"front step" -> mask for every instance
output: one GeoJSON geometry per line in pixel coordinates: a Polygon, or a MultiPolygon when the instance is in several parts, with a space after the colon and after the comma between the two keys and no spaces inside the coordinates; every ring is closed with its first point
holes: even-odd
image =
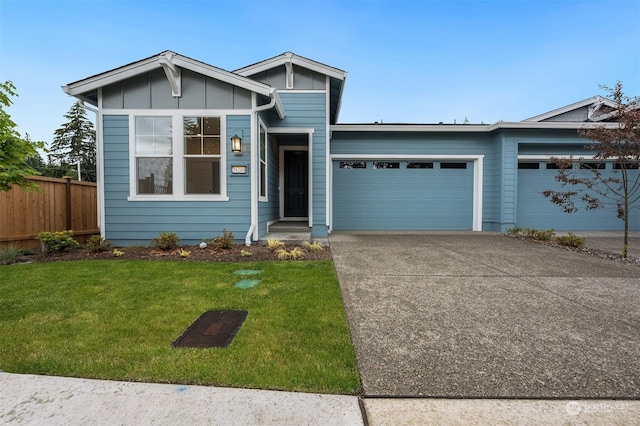
{"type": "MultiPolygon", "coordinates": [[[[312,241],[311,234],[311,229],[306,221],[302,222],[288,222],[284,221],[275,223],[269,226],[267,234],[259,238],[259,243],[265,244],[269,240],[277,240],[286,244],[297,245],[302,245],[303,243],[312,241]]],[[[313,239],[313,241],[318,241],[324,245],[328,245],[328,241],[325,237],[324,239],[313,239]]]]}
{"type": "Polygon", "coordinates": [[[268,233],[311,233],[310,228],[308,222],[285,222],[278,222],[271,225],[268,229],[268,233]]]}

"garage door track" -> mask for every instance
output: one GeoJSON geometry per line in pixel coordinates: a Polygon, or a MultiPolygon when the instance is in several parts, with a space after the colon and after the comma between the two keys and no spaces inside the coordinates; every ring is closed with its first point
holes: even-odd
{"type": "Polygon", "coordinates": [[[343,294],[361,375],[365,396],[407,396],[485,398],[640,398],[640,269],[587,255],[488,233],[435,233],[407,234],[335,233],[329,239],[343,294]]]}

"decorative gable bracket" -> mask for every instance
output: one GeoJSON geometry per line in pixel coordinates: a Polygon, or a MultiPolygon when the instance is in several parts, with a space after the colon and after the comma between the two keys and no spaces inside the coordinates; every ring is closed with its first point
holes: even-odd
{"type": "Polygon", "coordinates": [[[174,54],[171,52],[166,52],[160,56],[159,63],[163,69],[168,80],[171,88],[173,97],[181,97],[181,71],[172,61],[174,54]]]}

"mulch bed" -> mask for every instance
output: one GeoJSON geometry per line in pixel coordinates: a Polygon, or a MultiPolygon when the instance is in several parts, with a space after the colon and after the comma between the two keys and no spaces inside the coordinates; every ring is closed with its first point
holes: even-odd
{"type": "MultiPolygon", "coordinates": [[[[119,256],[114,256],[114,249],[98,253],[92,253],[82,248],[68,249],[60,253],[40,253],[24,256],[19,261],[24,262],[40,262],[68,260],[113,259],[167,260],[194,262],[249,262],[278,260],[277,254],[271,251],[267,246],[258,244],[248,247],[244,245],[237,245],[225,250],[214,250],[209,247],[202,249],[197,246],[183,246],[173,251],[161,251],[151,247],[136,246],[117,248],[123,254],[119,256]],[[189,251],[190,255],[183,257],[180,253],[181,249],[189,251]]],[[[330,249],[327,245],[322,251],[304,251],[304,260],[328,260],[332,259],[330,249]]],[[[297,246],[289,245],[284,248],[290,250],[297,246]]]]}

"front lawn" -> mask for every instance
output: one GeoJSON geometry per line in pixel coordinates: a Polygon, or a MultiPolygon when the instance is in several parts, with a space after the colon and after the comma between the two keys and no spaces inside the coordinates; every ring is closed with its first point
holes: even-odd
{"type": "Polygon", "coordinates": [[[330,261],[229,263],[161,262],[109,260],[54,262],[0,266],[0,369],[6,372],[136,381],[209,385],[329,393],[354,394],[360,390],[357,367],[335,271],[330,261]],[[204,349],[174,348],[171,344],[206,310],[247,309],[248,316],[229,347],[204,349]],[[262,270],[261,275],[249,277],[262,280],[256,287],[245,289],[235,288],[235,284],[245,277],[233,273],[242,269],[262,270]]]}

